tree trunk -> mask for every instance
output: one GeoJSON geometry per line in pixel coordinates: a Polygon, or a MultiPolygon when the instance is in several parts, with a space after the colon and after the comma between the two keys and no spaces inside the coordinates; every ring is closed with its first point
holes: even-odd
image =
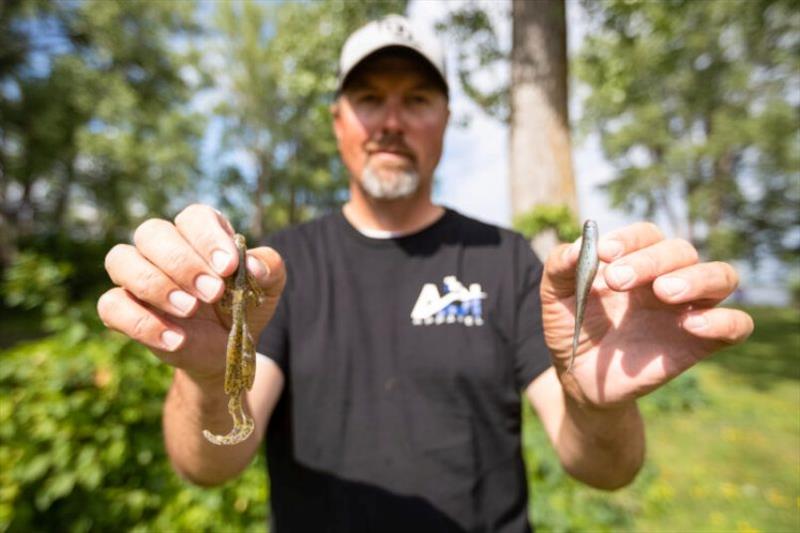
{"type": "MultiPolygon", "coordinates": [[[[512,0],[512,38],[510,108],[510,175],[512,215],[517,216],[541,205],[566,205],[577,214],[577,203],[570,148],[568,113],[566,27],[565,0],[512,0]]],[[[542,258],[548,250],[536,250],[542,258]]]]}

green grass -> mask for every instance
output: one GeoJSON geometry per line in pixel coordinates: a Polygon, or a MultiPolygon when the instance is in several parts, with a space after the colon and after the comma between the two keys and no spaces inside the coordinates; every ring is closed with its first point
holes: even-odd
{"type": "MultiPolygon", "coordinates": [[[[683,531],[800,532],[800,311],[789,309],[754,308],[748,310],[755,317],[756,329],[748,343],[727,349],[693,369],[676,383],[679,388],[696,381],[690,409],[660,408],[663,399],[677,390],[658,391],[641,403],[648,429],[648,459],[643,474],[629,487],[607,496],[587,488],[572,489],[595,502],[602,501],[604,508],[626,515],[594,526],[550,527],[540,528],[547,530],[576,530],[683,531]]],[[[686,391],[679,391],[680,396],[687,397],[686,391]]]]}
{"type": "Polygon", "coordinates": [[[635,529],[643,531],[800,531],[800,313],[790,309],[751,309],[757,327],[751,339],[743,345],[726,350],[694,370],[700,381],[701,389],[708,399],[707,404],[690,413],[670,413],[666,416],[648,415],[650,460],[657,466],[660,475],[653,487],[664,497],[635,520],[635,529]]]}

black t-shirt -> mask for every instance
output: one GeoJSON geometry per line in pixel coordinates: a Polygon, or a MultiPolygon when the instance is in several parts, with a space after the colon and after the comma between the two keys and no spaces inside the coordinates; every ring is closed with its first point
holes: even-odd
{"type": "Polygon", "coordinates": [[[286,375],[286,387],[268,426],[266,448],[271,487],[273,532],[517,532],[528,531],[526,482],[520,442],[520,391],[551,364],[543,339],[539,290],[542,266],[523,237],[448,210],[436,223],[413,235],[388,239],[368,238],[352,227],[340,212],[279,232],[268,241],[284,258],[289,279],[275,316],[259,341],[259,351],[274,359],[286,375]]]}

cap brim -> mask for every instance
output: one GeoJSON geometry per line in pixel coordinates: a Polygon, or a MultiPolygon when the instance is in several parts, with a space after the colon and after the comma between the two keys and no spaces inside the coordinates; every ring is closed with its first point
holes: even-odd
{"type": "Polygon", "coordinates": [[[357,67],[370,58],[379,53],[392,49],[401,49],[413,52],[417,56],[425,61],[425,62],[438,77],[442,83],[446,93],[449,94],[449,86],[446,79],[432,59],[428,57],[425,53],[414,47],[405,44],[397,43],[388,43],[367,51],[358,58],[354,58],[351,64],[346,70],[339,72],[337,82],[336,94],[340,95],[348,77],[357,67]]]}

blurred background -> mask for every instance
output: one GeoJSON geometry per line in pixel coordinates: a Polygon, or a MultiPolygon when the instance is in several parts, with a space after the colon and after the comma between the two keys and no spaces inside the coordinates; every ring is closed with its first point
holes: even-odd
{"type": "Polygon", "coordinates": [[[749,342],[719,354],[640,402],[648,427],[648,462],[634,485],[611,494],[582,487],[563,474],[538,422],[525,410],[524,449],[530,484],[532,522],[539,531],[800,531],[800,9],[790,0],[610,0],[382,1],[162,2],[4,0],[0,5],[0,491],[0,531],[263,531],[268,520],[269,487],[261,457],[237,480],[215,490],[191,487],[170,471],[161,438],[160,411],[172,372],[142,348],[103,328],[95,314],[95,300],[110,284],[103,271],[103,256],[116,242],[128,242],[134,228],[147,217],[171,218],[190,202],[205,202],[220,208],[251,240],[338,207],[347,199],[347,176],[337,156],[329,118],[339,48],[350,31],[385,13],[403,13],[438,32],[448,51],[453,118],[436,178],[436,200],[477,218],[523,231],[543,256],[555,242],[575,239],[581,218],[596,218],[603,233],[639,219],[655,220],[667,234],[691,240],[705,259],[733,261],[742,274],[742,286],[729,302],[753,313],[757,329],[749,342]]]}

